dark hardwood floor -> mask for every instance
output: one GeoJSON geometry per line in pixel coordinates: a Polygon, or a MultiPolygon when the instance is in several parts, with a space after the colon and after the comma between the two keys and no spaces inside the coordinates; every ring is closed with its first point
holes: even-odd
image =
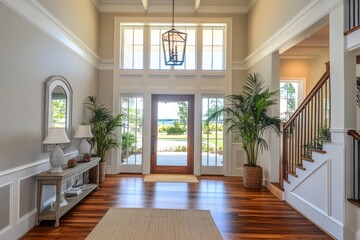
{"type": "Polygon", "coordinates": [[[159,208],[182,209],[202,209],[210,210],[214,220],[224,239],[333,239],[284,202],[280,201],[264,187],[260,192],[244,189],[240,177],[223,177],[205,176],[199,177],[199,183],[144,183],[142,175],[111,175],[100,185],[100,189],[91,194],[60,219],[60,227],[53,228],[54,221],[42,221],[39,227],[35,227],[21,239],[25,240],[36,239],[51,239],[74,240],[85,239],[110,207],[127,208],[159,208]]]}

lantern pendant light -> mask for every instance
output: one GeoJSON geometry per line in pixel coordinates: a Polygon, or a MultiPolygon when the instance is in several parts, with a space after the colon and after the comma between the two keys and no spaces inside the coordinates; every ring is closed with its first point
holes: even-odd
{"type": "Polygon", "coordinates": [[[163,49],[164,53],[165,65],[182,65],[184,61],[187,37],[187,33],[181,32],[176,30],[174,26],[174,0],[173,0],[172,7],[172,29],[162,34],[162,39],[163,49]]]}

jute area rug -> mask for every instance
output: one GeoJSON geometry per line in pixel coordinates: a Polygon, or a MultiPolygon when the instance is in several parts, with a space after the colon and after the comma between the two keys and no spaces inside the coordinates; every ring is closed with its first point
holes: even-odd
{"type": "Polygon", "coordinates": [[[196,176],[187,174],[148,174],[150,175],[145,175],[144,180],[144,182],[183,182],[198,183],[198,178],[197,180],[196,176]]]}
{"type": "Polygon", "coordinates": [[[211,216],[210,211],[204,210],[187,210],[165,209],[142,209],[110,208],[109,210],[85,240],[110,240],[114,239],[135,240],[217,240],[222,238],[211,216]]]}

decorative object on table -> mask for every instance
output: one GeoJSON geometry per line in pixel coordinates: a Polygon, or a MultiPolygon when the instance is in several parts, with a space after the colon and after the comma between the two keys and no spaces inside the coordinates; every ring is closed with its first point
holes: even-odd
{"type": "Polygon", "coordinates": [[[79,154],[82,155],[87,154],[85,153],[90,153],[91,149],[91,145],[86,141],[86,138],[92,138],[93,136],[92,132],[91,131],[91,126],[89,125],[79,125],[74,135],[74,138],[82,138],[82,140],[79,146],[79,154]]]}
{"type": "Polygon", "coordinates": [[[162,42],[164,54],[165,65],[182,65],[184,61],[185,57],[186,44],[187,38],[187,33],[181,32],[176,30],[174,26],[174,0],[173,0],[172,7],[172,29],[162,34],[162,42]]]}
{"type": "Polygon", "coordinates": [[[241,139],[243,148],[246,154],[247,160],[247,164],[244,164],[244,185],[246,188],[259,189],[262,187],[262,168],[256,164],[257,162],[259,153],[268,148],[266,141],[263,137],[263,135],[267,129],[271,129],[278,133],[280,125],[280,120],[278,116],[273,117],[268,115],[268,109],[277,103],[275,98],[278,93],[277,91],[270,92],[269,89],[264,87],[264,81],[260,74],[249,74],[246,80],[242,95],[230,95],[225,98],[230,102],[226,106],[210,115],[207,120],[208,125],[211,121],[220,117],[224,117],[224,124],[227,128],[228,132],[232,131],[236,137],[241,139]]]}
{"type": "MultiPolygon", "coordinates": [[[[120,146],[120,141],[118,137],[115,132],[118,127],[123,127],[123,122],[124,114],[118,113],[120,114],[115,115],[109,110],[105,106],[101,101],[101,99],[97,96],[88,96],[88,102],[85,103],[88,109],[91,113],[89,120],[91,126],[91,130],[94,136],[90,141],[95,151],[94,156],[102,158],[99,163],[100,182],[104,182],[106,169],[105,155],[107,151],[120,146]]],[[[92,176],[95,175],[89,172],[90,181],[93,181],[92,176]]]]}
{"type": "Polygon", "coordinates": [[[75,159],[72,159],[68,160],[68,164],[67,162],[68,168],[72,168],[76,166],[77,164],[77,160],[75,159]]]}
{"type": "Polygon", "coordinates": [[[66,143],[70,142],[70,141],[66,133],[65,128],[49,128],[48,130],[48,134],[44,141],[43,140],[43,144],[55,144],[55,148],[53,150],[50,155],[50,162],[52,169],[49,171],[52,173],[58,173],[62,172],[62,165],[64,165],[64,155],[62,150],[59,146],[58,144],[66,143]]]}
{"type": "Polygon", "coordinates": [[[89,162],[91,159],[91,154],[89,153],[85,153],[83,156],[82,162],[89,162]]]}

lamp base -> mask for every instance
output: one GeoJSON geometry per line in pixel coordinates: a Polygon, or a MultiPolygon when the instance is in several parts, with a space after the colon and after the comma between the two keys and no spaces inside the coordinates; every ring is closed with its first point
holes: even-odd
{"type": "Polygon", "coordinates": [[[59,146],[57,144],[52,152],[51,151],[50,158],[50,162],[52,169],[49,171],[52,173],[61,173],[62,171],[62,165],[64,165],[64,156],[63,152],[59,146]]]}
{"type": "Polygon", "coordinates": [[[87,154],[85,153],[90,153],[91,146],[90,145],[85,139],[85,137],[81,142],[79,146],[79,154],[82,155],[87,154]]]}

